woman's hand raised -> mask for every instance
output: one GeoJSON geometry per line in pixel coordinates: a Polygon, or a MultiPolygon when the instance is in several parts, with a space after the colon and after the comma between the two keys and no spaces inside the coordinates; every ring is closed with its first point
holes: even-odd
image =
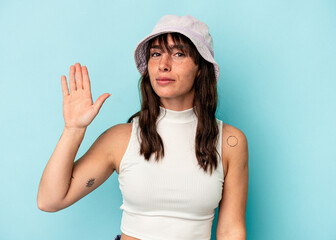
{"type": "Polygon", "coordinates": [[[86,66],[82,66],[78,63],[74,64],[76,65],[71,65],[70,68],[69,78],[70,94],[67,83],[66,76],[62,75],[61,78],[63,97],[63,114],[65,122],[65,128],[84,129],[91,123],[98,113],[101,107],[104,102],[111,94],[105,93],[98,98],[94,104],[93,103],[90,86],[90,82],[86,66]]]}

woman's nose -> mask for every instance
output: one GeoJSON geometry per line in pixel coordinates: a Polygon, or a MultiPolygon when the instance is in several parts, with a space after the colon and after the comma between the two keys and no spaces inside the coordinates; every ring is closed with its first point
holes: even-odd
{"type": "Polygon", "coordinates": [[[171,69],[171,60],[169,54],[162,54],[162,56],[159,63],[159,70],[162,71],[170,71],[171,69]]]}

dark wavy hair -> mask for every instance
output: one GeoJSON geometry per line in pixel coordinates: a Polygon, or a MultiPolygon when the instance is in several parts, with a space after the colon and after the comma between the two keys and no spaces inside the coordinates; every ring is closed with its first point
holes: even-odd
{"type": "MultiPolygon", "coordinates": [[[[167,40],[168,34],[170,34],[175,44],[182,44],[186,47],[182,51],[187,56],[191,57],[200,70],[200,74],[195,79],[193,87],[195,91],[193,103],[195,113],[198,119],[195,141],[195,153],[200,167],[207,173],[209,168],[211,176],[213,171],[218,167],[218,162],[216,153],[221,157],[216,148],[219,131],[215,115],[217,104],[217,83],[213,64],[205,60],[200,54],[191,40],[182,34],[173,32],[162,34],[150,40],[146,52],[146,61],[148,62],[150,55],[150,48],[155,40],[158,39],[159,45],[164,47],[170,52],[167,40]]],[[[145,160],[149,161],[150,156],[155,152],[155,162],[164,156],[164,149],[163,142],[156,128],[156,123],[162,104],[159,97],[152,88],[147,68],[139,80],[139,89],[141,93],[141,110],[131,116],[127,122],[130,123],[134,117],[139,116],[139,121],[141,141],[140,154],[145,156],[145,160]]]]}

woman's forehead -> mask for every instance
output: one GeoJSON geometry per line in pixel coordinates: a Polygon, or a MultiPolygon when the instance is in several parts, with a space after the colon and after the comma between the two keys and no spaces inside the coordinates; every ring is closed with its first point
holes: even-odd
{"type": "Polygon", "coordinates": [[[162,50],[167,48],[168,46],[169,50],[173,50],[175,49],[182,50],[188,48],[181,38],[173,39],[171,35],[168,32],[167,38],[166,36],[167,44],[165,42],[162,35],[157,36],[156,38],[152,40],[150,47],[150,49],[157,49],[162,50]]]}

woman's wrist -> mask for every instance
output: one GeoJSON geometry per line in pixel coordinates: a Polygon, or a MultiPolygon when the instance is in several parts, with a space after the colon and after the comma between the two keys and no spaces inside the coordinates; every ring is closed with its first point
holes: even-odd
{"type": "Polygon", "coordinates": [[[86,130],[86,127],[69,127],[65,126],[63,132],[65,132],[65,134],[84,134],[86,130]]]}

